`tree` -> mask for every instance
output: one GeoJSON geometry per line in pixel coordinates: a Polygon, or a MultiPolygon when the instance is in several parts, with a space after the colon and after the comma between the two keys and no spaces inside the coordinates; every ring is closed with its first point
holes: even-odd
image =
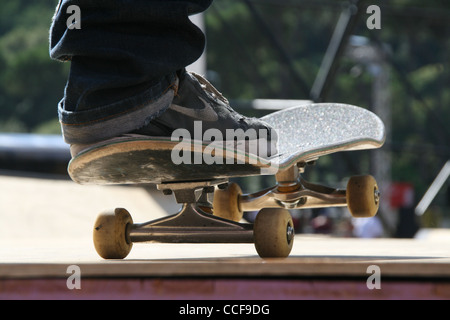
{"type": "Polygon", "coordinates": [[[49,58],[48,47],[48,32],[55,5],[54,1],[43,0],[34,2],[22,1],[8,1],[0,3],[0,67],[1,71],[0,76],[0,131],[32,131],[43,123],[54,120],[57,116],[56,107],[62,96],[68,70],[68,65],[54,62],[49,58]]]}

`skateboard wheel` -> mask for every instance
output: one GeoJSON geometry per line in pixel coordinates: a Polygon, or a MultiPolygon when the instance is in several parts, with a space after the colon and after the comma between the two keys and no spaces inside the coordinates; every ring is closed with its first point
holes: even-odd
{"type": "Polygon", "coordinates": [[[273,258],[277,257],[282,258],[286,257],[290,254],[293,244],[295,232],[294,231],[294,226],[292,218],[288,210],[279,208],[265,208],[260,211],[256,217],[254,225],[254,241],[256,249],[260,257],[265,258],[273,258]]]}
{"type": "Polygon", "coordinates": [[[358,218],[369,217],[373,217],[377,212],[379,207],[380,195],[376,180],[371,175],[366,175],[364,176],[355,176],[350,178],[347,185],[347,189],[346,193],[347,203],[349,210],[353,217],[358,218]]]}
{"type": "Polygon", "coordinates": [[[98,216],[94,226],[93,235],[94,245],[97,252],[103,259],[124,259],[129,253],[133,245],[129,238],[129,228],[133,223],[131,216],[127,210],[120,208],[116,208],[116,209],[103,212],[98,216]]]}
{"type": "Polygon", "coordinates": [[[239,199],[242,194],[242,190],[237,183],[230,183],[227,188],[223,189],[216,189],[214,193],[213,204],[213,211],[214,215],[222,218],[238,222],[242,219],[243,213],[240,208],[239,199]]]}

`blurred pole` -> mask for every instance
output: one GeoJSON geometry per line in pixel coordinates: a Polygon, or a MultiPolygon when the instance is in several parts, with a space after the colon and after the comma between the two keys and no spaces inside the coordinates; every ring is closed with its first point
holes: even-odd
{"type": "Polygon", "coordinates": [[[350,1],[341,13],[326,52],[324,56],[318,73],[316,77],[310,92],[310,99],[316,102],[321,102],[325,101],[330,87],[333,83],[338,66],[340,57],[341,57],[347,44],[347,40],[355,27],[361,13],[360,8],[361,4],[359,0],[353,0],[355,1],[350,1]]]}
{"type": "Polygon", "coordinates": [[[448,160],[443,167],[420,201],[415,209],[415,214],[418,216],[422,216],[428,208],[431,203],[438,193],[446,181],[450,176],[450,160],[448,160]]]}
{"type": "Polygon", "coordinates": [[[397,223],[397,216],[391,208],[390,203],[391,167],[391,151],[389,147],[391,139],[392,115],[391,106],[391,95],[389,86],[390,82],[390,72],[389,65],[386,58],[386,49],[380,44],[371,43],[368,38],[359,36],[351,36],[346,50],[345,55],[357,63],[364,65],[373,78],[372,84],[371,103],[371,111],[378,115],[385,125],[386,135],[386,145],[379,149],[370,151],[370,171],[377,180],[381,196],[379,215],[388,234],[393,235],[396,229],[397,223]]]}
{"type": "Polygon", "coordinates": [[[281,63],[282,63],[289,69],[287,69],[295,81],[298,88],[305,96],[309,94],[309,86],[302,76],[297,70],[296,65],[294,60],[288,51],[284,46],[280,40],[279,35],[276,34],[255,7],[251,1],[247,0],[242,0],[247,7],[252,16],[259,28],[261,32],[269,41],[273,49],[278,55],[281,63]]]}
{"type": "Polygon", "coordinates": [[[372,85],[372,111],[379,116],[384,123],[386,132],[386,139],[387,145],[375,151],[371,152],[370,166],[373,173],[378,182],[378,186],[382,196],[382,200],[380,203],[380,214],[388,230],[387,231],[392,235],[395,231],[397,224],[397,216],[390,206],[390,201],[391,171],[391,164],[392,162],[390,149],[387,147],[390,145],[391,137],[392,115],[390,102],[391,98],[389,87],[389,69],[386,61],[382,60],[378,62],[374,71],[374,77],[372,85]]]}
{"type": "MultiPolygon", "coordinates": [[[[201,57],[196,61],[190,65],[186,67],[187,70],[205,76],[206,74],[207,68],[206,51],[206,47],[201,57]]],[[[194,15],[190,16],[191,21],[197,26],[205,33],[204,13],[194,15]]]]}

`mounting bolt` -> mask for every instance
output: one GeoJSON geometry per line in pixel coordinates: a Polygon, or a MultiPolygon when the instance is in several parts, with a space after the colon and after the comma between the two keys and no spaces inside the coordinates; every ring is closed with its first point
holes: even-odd
{"type": "Polygon", "coordinates": [[[213,187],[215,186],[206,186],[208,187],[204,187],[203,190],[204,193],[213,193],[215,188],[213,187]]]}
{"type": "Polygon", "coordinates": [[[229,184],[228,183],[228,182],[220,184],[219,183],[218,187],[220,190],[224,190],[227,189],[229,184]]]}
{"type": "Polygon", "coordinates": [[[290,243],[294,237],[295,235],[295,231],[293,227],[289,224],[287,227],[286,234],[287,238],[287,242],[290,243]]]}
{"type": "Polygon", "coordinates": [[[171,195],[173,193],[171,189],[164,189],[163,192],[164,195],[171,195]]]}
{"type": "Polygon", "coordinates": [[[378,205],[378,204],[380,200],[381,194],[379,190],[377,189],[375,189],[374,192],[374,200],[376,205],[378,205]]]}

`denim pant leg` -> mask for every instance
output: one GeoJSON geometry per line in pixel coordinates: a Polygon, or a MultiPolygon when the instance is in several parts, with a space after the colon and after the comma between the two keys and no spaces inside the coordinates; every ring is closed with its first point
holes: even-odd
{"type": "Polygon", "coordinates": [[[188,16],[206,10],[213,0],[60,0],[50,30],[50,57],[60,61],[71,61],[70,71],[63,98],[57,107],[66,143],[90,143],[119,135],[140,128],[167,108],[171,103],[176,82],[176,72],[198,59],[204,50],[205,42],[204,34],[189,20],[188,16]],[[75,27],[70,25],[79,7],[80,20],[75,27]]]}

